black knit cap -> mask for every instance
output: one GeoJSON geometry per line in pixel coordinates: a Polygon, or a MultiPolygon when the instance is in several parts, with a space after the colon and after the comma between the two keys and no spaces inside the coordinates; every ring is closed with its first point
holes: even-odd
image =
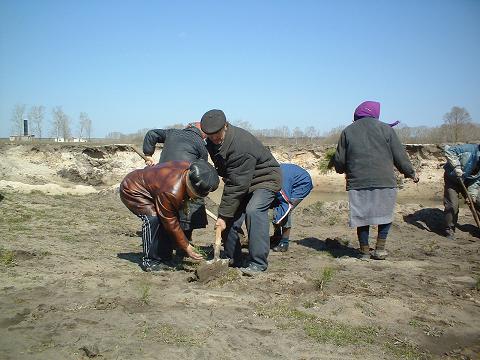
{"type": "Polygon", "coordinates": [[[202,197],[207,196],[209,192],[215,191],[219,185],[219,178],[216,169],[209,163],[202,159],[198,159],[191,163],[189,170],[189,179],[196,194],[202,197]]]}
{"type": "Polygon", "coordinates": [[[212,109],[214,110],[210,110],[203,115],[201,119],[201,127],[202,131],[206,134],[213,134],[217,132],[223,128],[226,123],[226,116],[222,110],[212,109]]]}

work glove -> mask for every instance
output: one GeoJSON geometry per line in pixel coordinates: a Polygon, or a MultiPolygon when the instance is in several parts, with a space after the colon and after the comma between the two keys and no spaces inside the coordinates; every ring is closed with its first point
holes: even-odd
{"type": "Polygon", "coordinates": [[[455,175],[459,178],[461,178],[462,177],[464,173],[462,169],[457,167],[457,168],[454,169],[455,173],[455,175]]]}

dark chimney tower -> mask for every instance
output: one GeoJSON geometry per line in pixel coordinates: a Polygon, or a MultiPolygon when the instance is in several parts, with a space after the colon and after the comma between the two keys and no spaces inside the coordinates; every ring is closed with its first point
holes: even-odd
{"type": "Polygon", "coordinates": [[[28,136],[28,119],[24,119],[23,121],[24,125],[24,134],[22,135],[27,136],[28,136]]]}

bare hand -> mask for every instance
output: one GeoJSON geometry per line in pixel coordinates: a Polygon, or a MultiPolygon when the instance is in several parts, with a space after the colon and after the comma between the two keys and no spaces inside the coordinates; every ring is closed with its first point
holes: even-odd
{"type": "Polygon", "coordinates": [[[152,157],[150,156],[145,156],[145,164],[148,166],[153,166],[155,163],[152,157]]]}
{"type": "Polygon", "coordinates": [[[187,255],[194,260],[202,260],[203,258],[203,256],[197,253],[191,245],[188,245],[187,249],[186,250],[187,255]]]}
{"type": "Polygon", "coordinates": [[[215,227],[215,228],[220,227],[221,231],[223,232],[226,228],[226,224],[224,220],[225,219],[223,219],[219,217],[216,222],[215,227]]]}

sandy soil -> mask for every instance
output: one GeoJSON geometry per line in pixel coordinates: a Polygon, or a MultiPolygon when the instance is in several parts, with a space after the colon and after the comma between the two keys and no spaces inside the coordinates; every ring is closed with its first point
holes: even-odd
{"type": "MultiPolygon", "coordinates": [[[[402,181],[395,219],[387,245],[390,255],[387,261],[360,261],[357,257],[355,232],[346,226],[348,205],[345,198],[343,176],[335,174],[322,175],[316,170],[323,149],[272,149],[278,160],[295,162],[308,168],[314,177],[315,191],[296,211],[291,247],[287,253],[271,253],[269,271],[252,278],[243,276],[235,269],[230,269],[211,281],[198,281],[195,276],[196,264],[178,259],[177,270],[153,274],[142,272],[138,266],[141,256],[140,221],[125,208],[118,198],[117,184],[126,173],[143,165],[143,161],[126,145],[90,146],[0,144],[0,359],[82,359],[96,357],[107,359],[474,359],[480,358],[480,274],[479,233],[467,208],[461,209],[456,242],[442,238],[442,158],[437,147],[408,147],[409,152],[421,176],[421,182],[416,186],[409,180],[402,181]]],[[[194,243],[211,256],[214,231],[211,223],[208,228],[194,232],[194,243]]],[[[213,209],[220,196],[217,191],[208,203],[213,209]]]]}

